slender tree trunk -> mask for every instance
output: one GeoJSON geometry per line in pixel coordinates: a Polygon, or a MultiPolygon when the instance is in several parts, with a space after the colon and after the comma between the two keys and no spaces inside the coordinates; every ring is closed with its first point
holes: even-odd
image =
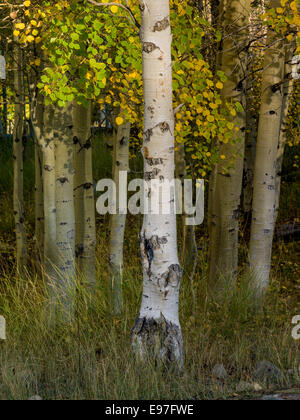
{"type": "Polygon", "coordinates": [[[73,111],[73,126],[75,149],[74,163],[75,167],[74,187],[75,189],[75,209],[76,231],[76,255],[79,270],[90,288],[94,289],[96,282],[96,237],[95,214],[95,207],[93,181],[92,158],[91,129],[91,102],[87,108],[74,102],[73,111]]]}
{"type": "MultiPolygon", "coordinates": [[[[261,104],[257,143],[257,149],[255,167],[253,201],[253,213],[251,233],[249,257],[250,267],[250,273],[253,280],[253,291],[257,300],[263,297],[267,290],[269,283],[272,249],[272,245],[275,223],[276,185],[276,172],[278,145],[279,139],[283,93],[282,83],[284,68],[284,49],[279,39],[280,35],[271,29],[269,29],[267,43],[269,47],[265,52],[263,80],[262,83],[262,99],[261,104]]],[[[271,7],[280,7],[280,0],[271,0],[271,7]]]]}
{"type": "Polygon", "coordinates": [[[293,92],[294,80],[292,77],[292,68],[293,48],[293,44],[292,46],[287,47],[285,59],[285,65],[283,91],[283,100],[281,118],[281,124],[280,131],[279,144],[277,156],[276,179],[276,194],[275,217],[275,224],[278,217],[280,203],[281,187],[281,177],[284,154],[287,141],[287,119],[289,110],[290,100],[293,92]]]}
{"type": "MultiPolygon", "coordinates": [[[[110,260],[112,280],[112,288],[113,310],[116,315],[120,314],[122,310],[122,297],[123,263],[123,254],[126,219],[127,218],[126,214],[122,214],[118,197],[117,200],[117,215],[111,215],[110,224],[110,260]]],[[[117,131],[115,135],[114,142],[113,175],[113,179],[116,185],[117,195],[119,195],[120,185],[120,171],[129,173],[129,154],[130,132],[131,127],[130,123],[126,123],[116,128],[117,131]]]]}
{"type": "MultiPolygon", "coordinates": [[[[252,210],[253,190],[254,169],[255,163],[256,150],[257,128],[257,119],[255,111],[253,108],[254,104],[253,105],[254,94],[248,81],[246,104],[246,133],[245,152],[244,175],[243,203],[244,212],[249,214],[252,210]]],[[[250,83],[253,83],[252,79],[250,83]]]]}
{"type": "MultiPolygon", "coordinates": [[[[140,312],[132,333],[133,344],[136,354],[143,358],[147,354],[164,361],[172,361],[182,366],[184,357],[182,335],[179,320],[179,292],[182,274],[178,259],[177,244],[176,214],[165,215],[147,214],[144,218],[144,222],[140,238],[144,277],[144,284],[143,297],[140,312]]],[[[171,34],[169,0],[140,0],[142,19],[141,37],[143,53],[144,105],[144,145],[143,149],[145,164],[145,179],[150,189],[149,196],[153,199],[154,192],[151,188],[151,179],[162,183],[173,180],[175,175],[174,152],[175,145],[174,138],[174,115],[172,101],[172,69],[171,48],[172,38],[171,34]]],[[[164,203],[170,205],[170,197],[163,197],[159,200],[161,210],[164,203]]],[[[174,193],[171,201],[176,199],[174,193]]]]}
{"type": "MultiPolygon", "coordinates": [[[[222,300],[225,290],[230,292],[236,281],[238,272],[238,247],[239,217],[243,175],[246,116],[244,110],[231,117],[232,122],[241,129],[234,135],[230,143],[220,143],[220,155],[224,155],[225,159],[218,163],[214,175],[214,191],[211,205],[210,228],[211,235],[210,240],[209,283],[209,287],[214,298],[222,300]]],[[[224,27],[231,35],[224,38],[221,64],[221,68],[227,77],[222,94],[224,102],[228,101],[234,106],[237,102],[244,103],[245,99],[244,73],[247,54],[245,50],[248,40],[248,33],[247,26],[249,22],[250,10],[250,0],[235,0],[229,1],[225,0],[223,4],[224,12],[224,27]]]]}
{"type": "Polygon", "coordinates": [[[74,305],[76,289],[75,282],[75,218],[74,195],[74,147],[72,117],[72,105],[70,104],[64,108],[57,107],[55,111],[55,125],[54,129],[55,145],[55,173],[56,215],[56,241],[58,269],[57,283],[55,285],[55,291],[57,295],[57,315],[65,322],[72,321],[74,314],[74,305]]]}
{"type": "MultiPolygon", "coordinates": [[[[195,273],[198,261],[198,251],[195,232],[195,225],[186,225],[185,220],[187,215],[183,215],[182,220],[182,233],[183,237],[182,256],[182,265],[184,272],[189,278],[193,288],[193,280],[195,273]]],[[[175,154],[176,168],[176,178],[181,180],[182,184],[184,184],[184,181],[187,177],[186,163],[185,154],[185,148],[184,144],[177,144],[177,150],[175,154]]]]}
{"type": "Polygon", "coordinates": [[[24,205],[23,164],[23,146],[24,124],[24,99],[23,79],[22,74],[23,68],[22,51],[16,40],[15,54],[14,85],[16,98],[15,105],[14,130],[13,135],[13,148],[14,170],[14,192],[13,197],[16,234],[16,248],[17,268],[20,275],[24,275],[26,271],[27,259],[28,259],[27,252],[26,232],[25,223],[24,205]]]}
{"type": "Polygon", "coordinates": [[[44,205],[43,182],[43,154],[42,150],[43,142],[44,110],[44,99],[40,92],[36,90],[33,101],[32,114],[32,122],[34,130],[35,154],[35,240],[37,259],[38,270],[40,270],[41,265],[43,265],[44,247],[44,205]]]}
{"type": "Polygon", "coordinates": [[[45,279],[48,285],[50,297],[50,310],[52,310],[55,305],[55,292],[54,287],[56,283],[57,273],[56,223],[56,217],[55,170],[55,149],[54,128],[55,120],[54,122],[55,106],[53,105],[47,105],[44,110],[44,127],[42,141],[43,164],[42,171],[44,202],[44,269],[45,279]]]}

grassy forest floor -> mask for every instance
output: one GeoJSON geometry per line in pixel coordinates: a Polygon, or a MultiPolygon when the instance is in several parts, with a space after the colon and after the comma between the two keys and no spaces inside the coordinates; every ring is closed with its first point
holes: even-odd
{"type": "MultiPolygon", "coordinates": [[[[241,275],[239,287],[232,300],[219,305],[208,302],[206,291],[206,281],[208,240],[205,226],[200,227],[197,232],[200,258],[196,275],[192,285],[185,277],[182,286],[180,308],[186,355],[185,369],[180,373],[160,367],[153,368],[151,362],[140,367],[133,358],[130,346],[130,332],[139,308],[142,286],[141,267],[139,257],[138,234],[143,219],[129,216],[125,244],[124,310],[122,318],[113,320],[110,309],[110,278],[108,260],[108,218],[98,218],[97,230],[98,234],[98,288],[87,311],[87,297],[83,290],[79,290],[75,325],[58,327],[54,331],[49,329],[43,311],[45,300],[42,281],[35,274],[21,279],[15,276],[14,237],[14,226],[12,204],[12,164],[10,147],[2,144],[0,150],[0,314],[7,318],[8,340],[0,345],[0,399],[26,399],[37,394],[46,399],[218,399],[259,398],[262,394],[275,393],[280,389],[300,389],[300,341],[294,341],[291,335],[293,317],[300,314],[300,243],[296,240],[287,243],[275,240],[272,267],[272,280],[266,304],[262,312],[255,314],[248,304],[246,282],[241,275]],[[268,360],[282,371],[282,376],[279,382],[260,383],[262,389],[256,392],[252,390],[241,390],[241,381],[253,384],[259,382],[253,373],[257,362],[268,360]],[[215,364],[223,364],[229,374],[219,381],[214,378],[212,372],[215,364]]],[[[299,217],[300,201],[300,175],[292,165],[292,157],[286,157],[279,224],[299,217]]],[[[28,238],[30,255],[34,255],[33,244],[34,208],[33,203],[33,146],[28,144],[25,155],[25,191],[28,238]]],[[[111,151],[98,137],[94,142],[94,172],[95,180],[110,176],[111,151]]],[[[246,264],[248,232],[246,221],[241,221],[241,261],[246,264]]],[[[138,163],[134,169],[140,171],[138,163]]]]}

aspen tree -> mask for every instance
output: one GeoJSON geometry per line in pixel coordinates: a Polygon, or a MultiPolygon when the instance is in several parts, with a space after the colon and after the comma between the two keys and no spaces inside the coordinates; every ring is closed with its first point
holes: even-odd
{"type": "Polygon", "coordinates": [[[117,200],[116,204],[117,214],[112,214],[110,221],[110,260],[112,280],[112,289],[113,311],[117,316],[122,312],[122,284],[124,263],[123,262],[124,237],[125,233],[126,219],[127,210],[121,208],[119,199],[120,183],[120,172],[129,172],[129,149],[131,124],[128,122],[115,127],[114,142],[113,173],[113,179],[116,185],[117,196],[117,200]]]}
{"type": "Polygon", "coordinates": [[[211,198],[210,236],[209,287],[214,298],[222,298],[225,290],[230,291],[237,278],[238,270],[238,248],[239,214],[243,174],[246,116],[241,104],[245,102],[244,97],[245,88],[243,80],[245,79],[245,65],[247,57],[246,47],[248,40],[248,32],[247,27],[249,23],[250,9],[250,0],[234,0],[230,1],[224,0],[222,4],[223,22],[225,33],[222,45],[221,69],[227,77],[222,94],[224,103],[229,101],[238,110],[231,112],[230,117],[233,125],[239,127],[239,130],[227,144],[221,143],[219,148],[222,160],[216,166],[213,180],[213,194],[211,198]]]}
{"type": "Polygon", "coordinates": [[[64,107],[57,106],[55,110],[54,127],[55,149],[55,185],[56,207],[56,238],[57,260],[57,282],[54,287],[58,304],[57,309],[58,315],[66,322],[72,320],[74,315],[74,302],[76,289],[75,282],[75,219],[74,196],[74,148],[73,133],[72,110],[72,103],[64,107]]]}
{"type": "MultiPolygon", "coordinates": [[[[133,345],[136,354],[142,359],[148,354],[165,361],[172,361],[182,367],[184,358],[182,336],[179,320],[179,292],[182,274],[178,259],[177,246],[176,214],[149,214],[145,215],[140,239],[144,278],[144,285],[141,309],[132,333],[133,345]]],[[[172,100],[172,65],[171,50],[172,38],[171,34],[169,0],[140,0],[140,7],[142,18],[141,38],[142,44],[143,58],[144,104],[144,142],[143,149],[145,169],[145,179],[150,189],[149,196],[153,197],[154,193],[151,189],[150,181],[155,180],[159,182],[170,181],[174,179],[175,169],[174,160],[174,114],[172,100]]],[[[170,198],[162,197],[159,204],[161,210],[165,200],[169,202],[170,198]]]]}
{"type": "MultiPolygon", "coordinates": [[[[258,302],[264,295],[268,289],[271,265],[272,246],[275,224],[276,182],[276,170],[283,98],[283,90],[282,85],[284,70],[284,48],[279,34],[272,28],[268,29],[267,43],[268,47],[265,52],[260,113],[260,117],[258,130],[257,145],[254,180],[253,203],[253,212],[251,232],[249,256],[250,268],[250,274],[253,281],[253,292],[258,302]]],[[[271,7],[280,7],[280,0],[273,0],[269,3],[271,7]]]]}
{"type": "Polygon", "coordinates": [[[43,183],[43,155],[42,148],[43,142],[44,110],[44,99],[39,90],[36,90],[33,100],[32,113],[32,123],[34,131],[35,155],[35,235],[37,259],[38,264],[43,264],[44,242],[44,206],[43,183]]]}
{"type": "Polygon", "coordinates": [[[92,108],[90,100],[87,107],[74,103],[73,108],[73,128],[75,149],[74,162],[75,173],[74,180],[75,202],[76,238],[76,242],[75,247],[78,266],[80,272],[89,287],[93,289],[96,283],[96,237],[95,214],[95,208],[92,163],[91,126],[92,108]]]}
{"type": "Polygon", "coordinates": [[[54,291],[54,287],[56,283],[57,274],[56,263],[57,259],[56,236],[56,197],[55,186],[56,182],[55,171],[55,149],[54,128],[55,120],[54,122],[55,109],[55,105],[46,105],[44,109],[44,127],[42,141],[42,152],[43,158],[42,175],[43,183],[44,205],[44,270],[45,280],[48,285],[50,297],[50,303],[51,311],[55,306],[54,291]]]}
{"type": "Polygon", "coordinates": [[[15,102],[14,128],[13,133],[13,145],[14,177],[14,185],[13,200],[15,221],[16,237],[16,249],[17,267],[18,271],[22,276],[25,272],[28,258],[27,252],[26,229],[25,224],[24,201],[23,149],[24,123],[24,105],[25,99],[24,94],[23,77],[22,73],[23,69],[23,56],[22,51],[17,41],[15,39],[16,43],[14,50],[15,61],[14,66],[14,78],[15,102]]]}

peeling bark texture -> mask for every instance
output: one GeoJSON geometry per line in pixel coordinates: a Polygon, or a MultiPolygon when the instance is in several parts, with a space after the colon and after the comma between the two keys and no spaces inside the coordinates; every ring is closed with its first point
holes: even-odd
{"type": "Polygon", "coordinates": [[[285,62],[284,80],[283,87],[283,100],[281,118],[280,134],[279,139],[279,143],[277,155],[276,178],[276,192],[275,215],[275,225],[277,220],[279,211],[281,190],[281,175],[284,156],[285,149],[287,141],[286,133],[287,123],[287,119],[289,110],[290,100],[293,92],[294,80],[292,77],[292,62],[294,46],[290,45],[286,47],[285,62]]]}
{"type": "Polygon", "coordinates": [[[15,103],[14,129],[13,134],[13,150],[14,186],[13,199],[16,234],[16,250],[17,268],[18,272],[22,277],[26,272],[26,267],[28,258],[27,251],[26,231],[25,224],[24,201],[23,149],[24,121],[24,105],[23,74],[22,76],[23,67],[22,52],[17,42],[16,41],[15,51],[14,86],[16,98],[15,103]]]}
{"type": "MultiPolygon", "coordinates": [[[[182,367],[184,358],[181,330],[179,319],[179,292],[182,273],[178,260],[177,243],[176,215],[162,215],[149,214],[144,217],[143,227],[140,238],[144,277],[143,297],[140,312],[137,323],[132,332],[132,339],[135,352],[142,359],[148,355],[163,361],[172,361],[182,367]],[[158,337],[165,337],[161,341],[158,337]]],[[[174,114],[172,100],[172,70],[171,47],[172,39],[170,25],[160,31],[154,30],[165,19],[170,19],[169,0],[140,0],[140,7],[142,16],[141,39],[143,46],[144,109],[144,145],[143,150],[144,156],[145,174],[152,173],[151,178],[158,180],[173,180],[175,171],[174,142],[174,114]]],[[[161,213],[164,201],[169,203],[170,197],[160,197],[160,204],[161,213]]],[[[146,174],[146,180],[149,184],[149,178],[146,174]]],[[[154,194],[151,190],[150,197],[154,194]]]]}
{"type": "MultiPolygon", "coordinates": [[[[253,214],[251,230],[249,257],[250,267],[249,267],[251,278],[253,282],[253,292],[257,300],[263,297],[268,289],[271,265],[272,245],[274,233],[275,221],[276,183],[276,170],[283,95],[282,83],[284,72],[284,48],[278,34],[270,29],[268,33],[267,43],[270,47],[265,51],[264,66],[264,70],[262,84],[262,101],[260,111],[260,118],[258,130],[257,149],[255,167],[253,201],[253,214]]],[[[271,0],[271,7],[280,7],[280,0],[271,0]]]]}
{"type": "MultiPolygon", "coordinates": [[[[223,299],[224,293],[231,293],[232,289],[236,282],[238,273],[238,247],[239,215],[242,187],[243,172],[246,116],[244,110],[231,118],[233,123],[240,128],[228,144],[221,143],[219,147],[220,155],[225,155],[227,158],[218,163],[212,178],[213,190],[210,194],[210,214],[209,219],[210,241],[209,274],[209,287],[212,297],[217,300],[223,299]]],[[[230,101],[234,107],[235,102],[245,103],[245,85],[241,81],[245,79],[245,65],[247,61],[247,53],[244,49],[248,42],[248,33],[247,29],[250,15],[250,0],[223,0],[221,14],[223,14],[224,36],[222,45],[221,68],[228,78],[224,85],[222,93],[223,101],[230,101]],[[226,36],[228,32],[231,36],[226,36]]]]}
{"type": "Polygon", "coordinates": [[[129,150],[131,125],[129,122],[115,128],[114,143],[113,172],[113,179],[117,188],[117,201],[116,206],[117,210],[117,214],[110,216],[110,261],[112,281],[112,307],[114,315],[120,315],[122,311],[122,290],[123,270],[124,266],[123,259],[123,254],[125,230],[127,214],[120,214],[120,209],[118,197],[120,188],[119,175],[120,171],[129,172],[129,150]]]}
{"type": "Polygon", "coordinates": [[[160,359],[165,362],[178,363],[178,361],[182,356],[183,351],[181,331],[178,325],[170,323],[162,316],[160,320],[146,317],[137,319],[134,329],[135,339],[133,343],[135,353],[142,358],[145,357],[143,353],[139,354],[142,349],[148,349],[148,356],[151,358],[156,358],[158,353],[160,355],[160,359]]]}
{"type": "Polygon", "coordinates": [[[95,204],[93,182],[92,159],[91,128],[91,102],[87,108],[74,102],[73,109],[73,126],[75,154],[74,158],[75,174],[74,180],[75,200],[76,239],[75,245],[77,262],[79,271],[87,285],[94,290],[96,283],[96,236],[95,213],[95,204]]]}
{"type": "Polygon", "coordinates": [[[72,104],[68,104],[65,108],[56,107],[54,121],[55,153],[55,184],[56,206],[56,235],[57,265],[58,275],[56,279],[56,284],[53,285],[55,304],[55,310],[57,318],[63,322],[69,322],[73,320],[74,312],[74,303],[76,290],[75,283],[75,219],[74,196],[74,147],[72,117],[72,104]]]}
{"type": "MultiPolygon", "coordinates": [[[[198,262],[198,251],[195,232],[195,226],[191,225],[186,226],[185,220],[187,215],[183,215],[182,220],[182,235],[183,239],[182,254],[182,265],[184,272],[190,280],[192,289],[193,291],[193,280],[198,262]]],[[[177,144],[177,150],[175,154],[176,170],[176,178],[181,180],[183,185],[187,175],[185,153],[185,148],[184,144],[177,144]]]]}

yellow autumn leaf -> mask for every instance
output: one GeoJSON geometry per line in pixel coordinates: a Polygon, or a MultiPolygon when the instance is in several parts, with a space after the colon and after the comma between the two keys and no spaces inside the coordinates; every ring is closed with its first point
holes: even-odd
{"type": "Polygon", "coordinates": [[[293,1],[290,5],[290,6],[293,11],[297,11],[297,8],[296,1],[293,1]]]}
{"type": "Polygon", "coordinates": [[[23,23],[18,23],[15,25],[16,29],[24,30],[23,29],[25,28],[25,24],[23,23]]]}
{"type": "Polygon", "coordinates": [[[29,7],[31,5],[31,1],[29,0],[25,0],[27,1],[24,1],[23,5],[26,7],[29,7]]]}
{"type": "Polygon", "coordinates": [[[110,9],[111,11],[111,12],[115,14],[116,13],[118,12],[118,6],[114,5],[113,6],[112,5],[110,9]]]}
{"type": "Polygon", "coordinates": [[[117,117],[116,119],[116,123],[119,127],[120,126],[124,123],[124,119],[121,117],[117,117]]]}

